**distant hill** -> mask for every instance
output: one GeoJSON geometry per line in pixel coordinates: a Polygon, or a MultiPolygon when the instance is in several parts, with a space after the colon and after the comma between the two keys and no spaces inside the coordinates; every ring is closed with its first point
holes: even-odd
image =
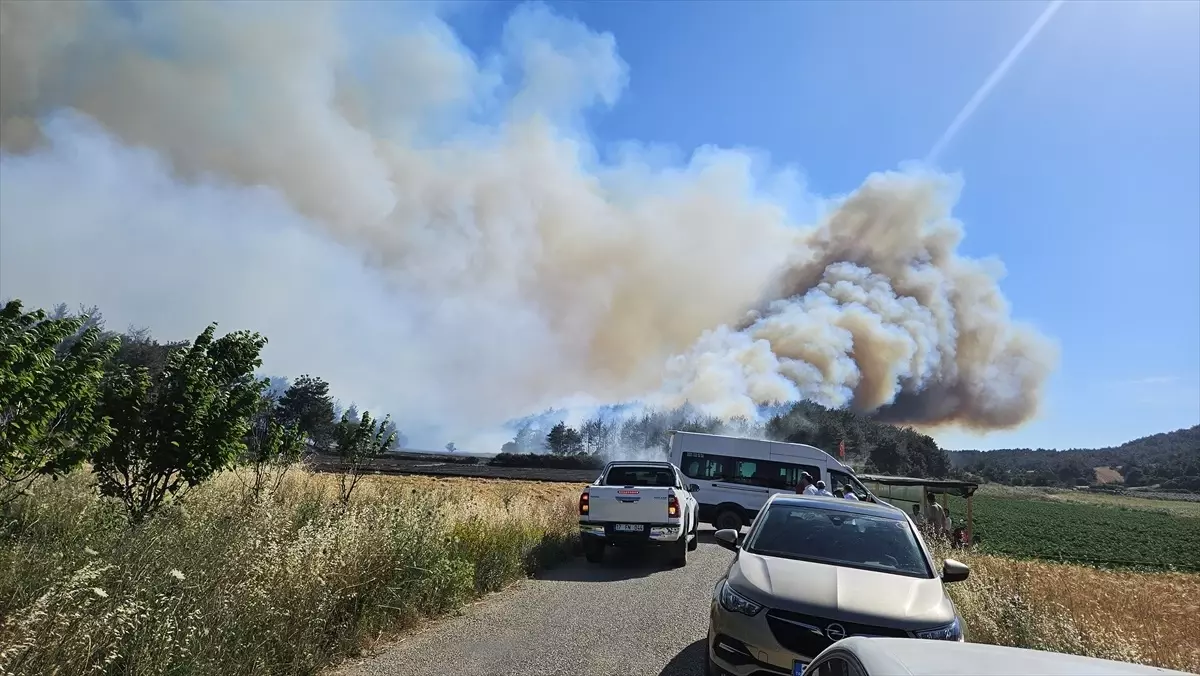
{"type": "Polygon", "coordinates": [[[1162,489],[1200,491],[1200,425],[1153,435],[1128,442],[1119,446],[1097,449],[1001,449],[990,451],[953,451],[949,453],[951,465],[956,470],[977,475],[991,481],[1016,485],[1059,485],[1122,484],[1128,487],[1157,485],[1162,489]]]}

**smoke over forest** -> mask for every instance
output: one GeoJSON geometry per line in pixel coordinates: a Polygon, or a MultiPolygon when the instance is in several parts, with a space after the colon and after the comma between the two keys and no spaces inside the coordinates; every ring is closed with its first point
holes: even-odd
{"type": "Polygon", "coordinates": [[[614,39],[533,3],[513,11],[495,53],[471,53],[433,8],[396,2],[394,26],[368,31],[351,3],[305,2],[278,13],[270,3],[31,3],[0,4],[0,193],[0,295],[47,307],[61,301],[99,304],[111,322],[144,324],[170,339],[190,337],[212,319],[228,330],[248,327],[270,337],[265,364],[272,373],[318,373],[346,400],[394,413],[404,429],[465,436],[549,406],[635,401],[666,408],[686,403],[718,419],[754,416],[761,406],[803,399],[909,423],[1001,430],[1034,416],[1057,357],[1054,342],[1014,320],[998,286],[1002,266],[956,254],[964,229],[950,214],[958,186],[950,177],[918,172],[874,173],[851,195],[810,197],[792,168],[773,169],[755,152],[704,147],[679,164],[634,143],[606,155],[588,137],[584,115],[616,104],[629,75],[614,39]]]}

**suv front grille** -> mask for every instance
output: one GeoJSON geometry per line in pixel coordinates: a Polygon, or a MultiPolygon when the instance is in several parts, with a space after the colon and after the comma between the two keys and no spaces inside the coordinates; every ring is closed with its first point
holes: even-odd
{"type": "Polygon", "coordinates": [[[808,658],[814,657],[837,640],[845,636],[858,635],[882,637],[910,637],[909,633],[903,630],[849,622],[834,621],[829,619],[781,610],[769,610],[766,616],[768,624],[777,642],[788,650],[808,658]],[[839,635],[837,626],[841,627],[843,633],[839,635]],[[835,625],[834,631],[829,633],[829,628],[835,625]]]}

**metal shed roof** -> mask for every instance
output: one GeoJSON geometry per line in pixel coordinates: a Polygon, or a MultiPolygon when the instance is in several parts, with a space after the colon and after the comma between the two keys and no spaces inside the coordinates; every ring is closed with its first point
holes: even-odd
{"type": "Polygon", "coordinates": [[[979,486],[977,482],[941,479],[929,479],[913,477],[901,477],[878,475],[870,475],[862,474],[857,477],[862,481],[869,481],[892,486],[923,486],[930,492],[937,494],[943,493],[965,497],[971,497],[979,486]]]}

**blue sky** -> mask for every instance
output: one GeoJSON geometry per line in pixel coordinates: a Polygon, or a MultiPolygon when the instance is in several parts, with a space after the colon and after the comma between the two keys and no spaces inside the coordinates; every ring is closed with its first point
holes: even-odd
{"type": "MultiPolygon", "coordinates": [[[[961,173],[966,184],[955,213],[967,226],[964,254],[1000,257],[1009,272],[1002,286],[1017,315],[1061,341],[1062,357],[1042,418],[1017,431],[991,434],[981,439],[958,433],[938,435],[948,447],[1082,447],[1107,445],[1200,421],[1200,2],[1069,2],[1054,15],[938,158],[940,168],[961,173]]],[[[668,144],[687,150],[703,144],[764,148],[776,163],[802,166],[811,190],[825,195],[853,190],[867,174],[923,158],[954,117],[1047,6],[1043,2],[971,2],[907,3],[561,3],[554,9],[613,36],[631,74],[628,87],[614,107],[591,115],[590,128],[600,145],[629,139],[668,144]]],[[[489,50],[514,2],[470,7],[449,18],[461,38],[474,52],[489,50]]]]}

